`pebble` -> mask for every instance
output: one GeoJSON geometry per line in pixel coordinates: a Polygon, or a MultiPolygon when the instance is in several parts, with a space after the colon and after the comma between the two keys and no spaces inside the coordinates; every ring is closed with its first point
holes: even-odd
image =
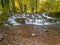
{"type": "Polygon", "coordinates": [[[35,36],[34,32],[33,34],[32,32],[32,36],[35,36]]]}

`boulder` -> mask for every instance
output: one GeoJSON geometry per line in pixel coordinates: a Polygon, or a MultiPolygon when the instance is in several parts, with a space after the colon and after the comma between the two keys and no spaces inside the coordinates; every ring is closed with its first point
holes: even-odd
{"type": "Polygon", "coordinates": [[[25,18],[20,18],[16,19],[16,21],[22,24],[25,24],[25,18]]]}

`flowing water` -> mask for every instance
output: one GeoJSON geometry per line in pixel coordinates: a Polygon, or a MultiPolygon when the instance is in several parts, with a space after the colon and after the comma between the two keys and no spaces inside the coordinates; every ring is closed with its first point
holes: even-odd
{"type": "MultiPolygon", "coordinates": [[[[19,18],[25,18],[25,24],[29,24],[38,25],[46,25],[59,24],[60,22],[60,21],[55,18],[51,17],[50,18],[47,14],[46,16],[43,12],[43,14],[36,14],[32,15],[28,14],[24,14],[20,15],[21,14],[15,14],[10,17],[9,18],[7,22],[11,24],[12,25],[23,25],[20,23],[16,22],[16,19],[19,18]]],[[[9,24],[4,24],[7,25],[9,24]]]]}
{"type": "MultiPolygon", "coordinates": [[[[30,45],[57,45],[57,44],[60,45],[60,25],[59,24],[60,24],[60,21],[57,19],[56,18],[50,17],[48,15],[45,15],[44,13],[43,14],[34,14],[34,15],[30,15],[30,14],[22,14],[21,16],[20,14],[13,14],[11,17],[8,18],[7,23],[4,24],[5,26],[8,26],[3,28],[3,29],[0,34],[5,35],[3,36],[4,39],[3,39],[3,41],[0,43],[0,45],[29,45],[30,44],[30,45]],[[18,22],[16,22],[16,20],[18,18],[20,19],[20,18],[24,18],[25,19],[25,24],[33,24],[33,25],[23,25],[21,23],[18,22]],[[37,26],[37,25],[43,25],[43,26],[37,26]],[[16,25],[20,25],[20,26],[16,26],[16,25]],[[10,26],[10,25],[13,25],[13,26],[10,26]],[[44,25],[47,25],[47,26],[44,26],[44,25]],[[57,24],[56,26],[55,24],[57,24]],[[51,25],[54,24],[54,25],[51,25]],[[5,28],[7,28],[5,29],[5,28]],[[4,31],[2,32],[2,31],[4,31]],[[7,43],[8,42],[8,43],[7,43]]],[[[0,28],[2,28],[1,26],[0,28]]],[[[1,29],[0,29],[1,30],[1,29]]],[[[1,36],[1,35],[0,35],[1,36]]],[[[1,41],[1,40],[0,40],[1,41]]]]}

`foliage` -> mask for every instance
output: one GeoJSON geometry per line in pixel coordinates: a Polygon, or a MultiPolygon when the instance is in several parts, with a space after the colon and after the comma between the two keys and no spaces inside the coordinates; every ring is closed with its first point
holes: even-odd
{"type": "Polygon", "coordinates": [[[6,22],[9,16],[9,0],[1,0],[2,8],[2,13],[0,17],[1,18],[0,21],[0,25],[1,25],[6,22]]]}
{"type": "MultiPolygon", "coordinates": [[[[7,13],[6,16],[9,12],[9,9],[11,13],[22,13],[20,14],[25,13],[27,12],[28,13],[39,13],[43,12],[41,13],[46,12],[50,13],[51,11],[51,13],[58,12],[60,13],[60,1],[58,0],[2,0],[0,1],[2,5],[2,11],[5,13],[7,13]],[[3,9],[4,9],[4,10],[3,11],[3,9]],[[4,12],[4,11],[5,11],[6,12],[4,12]]],[[[55,15],[53,16],[53,13],[52,15],[53,17],[58,16],[57,17],[60,15],[55,15]]],[[[0,7],[1,7],[1,6],[0,5],[0,7]]],[[[3,13],[2,14],[3,16],[3,13]]],[[[6,14],[4,14],[4,15],[5,15],[6,14]]]]}
{"type": "MultiPolygon", "coordinates": [[[[44,10],[48,12],[60,12],[60,1],[58,0],[59,1],[53,0],[45,0],[47,1],[39,0],[32,0],[34,1],[30,0],[10,0],[10,6],[7,6],[11,8],[9,9],[14,12],[18,12],[16,11],[20,12],[19,11],[23,13],[25,9],[24,10],[25,6],[23,5],[26,5],[26,11],[27,13],[31,13],[33,11],[31,11],[32,9],[35,13],[36,11],[39,12],[40,11],[41,13],[41,10],[44,10]]],[[[4,4],[4,0],[0,1],[2,2],[2,7],[4,7],[3,2],[4,4]]],[[[9,5],[9,1],[7,0],[6,0],[6,4],[9,5]]],[[[5,4],[5,6],[6,6],[6,5],[5,4]]]]}
{"type": "Polygon", "coordinates": [[[50,12],[50,14],[49,14],[51,17],[60,18],[60,12],[50,12]]]}

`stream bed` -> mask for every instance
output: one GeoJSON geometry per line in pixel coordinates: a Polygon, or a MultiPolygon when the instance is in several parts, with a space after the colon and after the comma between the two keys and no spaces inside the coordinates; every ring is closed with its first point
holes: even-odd
{"type": "Polygon", "coordinates": [[[21,14],[23,15],[19,14],[14,14],[10,17],[9,17],[7,21],[9,24],[5,24],[3,25],[8,26],[10,24],[14,26],[19,25],[23,25],[15,20],[18,18],[24,18],[25,20],[25,24],[29,24],[38,25],[49,25],[56,24],[60,24],[60,20],[56,19],[57,18],[49,17],[47,14],[46,16],[43,12],[43,14],[36,14],[32,15],[28,14],[21,14]]]}

